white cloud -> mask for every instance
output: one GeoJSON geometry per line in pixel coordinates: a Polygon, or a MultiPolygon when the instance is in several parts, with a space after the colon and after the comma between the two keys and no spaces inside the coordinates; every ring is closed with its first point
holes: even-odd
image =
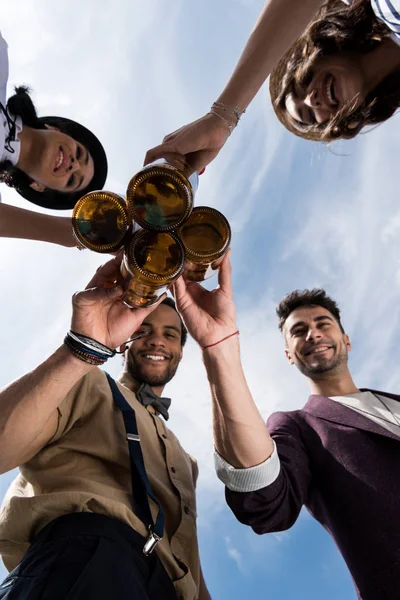
{"type": "MultiPolygon", "coordinates": [[[[273,309],[283,294],[297,287],[325,286],[341,305],[346,326],[354,341],[352,364],[359,385],[375,385],[395,392],[400,386],[397,343],[399,319],[398,302],[400,287],[400,218],[397,187],[398,123],[396,119],[350,144],[335,145],[334,151],[350,156],[335,156],[326,147],[300,141],[284,131],[267,106],[266,87],[246,114],[219,157],[201,178],[197,202],[218,207],[230,218],[233,230],[234,279],[243,362],[250,388],[264,418],[274,411],[301,408],[309,394],[303,378],[286,363],[273,309]]],[[[84,121],[105,141],[110,167],[107,188],[122,194],[132,174],[140,168],[146,149],[159,142],[164,134],[201,114],[221,91],[215,87],[233,65],[234,55],[245,35],[239,19],[251,21],[260,7],[258,2],[243,0],[235,6],[236,29],[220,28],[223,10],[207,0],[197,21],[188,20],[195,8],[179,0],[166,3],[155,0],[110,3],[72,0],[67,5],[44,0],[24,0],[2,6],[2,30],[10,45],[11,82],[28,82],[35,88],[35,99],[41,114],[60,112],[84,121]],[[190,38],[203,28],[209,33],[193,55],[190,38]]],[[[2,287],[0,322],[2,352],[0,384],[4,385],[36,365],[60,344],[70,321],[71,293],[84,286],[104,258],[91,253],[14,240],[0,240],[0,276],[2,287]]],[[[187,449],[200,460],[199,523],[211,536],[213,524],[224,509],[223,488],[213,471],[210,394],[199,351],[193,342],[189,342],[178,374],[165,391],[174,399],[170,425],[187,449]]],[[[280,537],[258,538],[248,530],[246,546],[251,558],[271,547],[278,565],[280,537]]],[[[3,201],[28,206],[10,190],[1,189],[3,201]]],[[[242,551],[226,546],[232,559],[246,568],[242,551]]],[[[110,373],[117,375],[121,364],[117,360],[110,364],[110,373]]],[[[4,490],[10,476],[0,477],[0,490],[4,490]]]]}
{"type": "Polygon", "coordinates": [[[238,549],[233,543],[229,536],[225,536],[224,539],[226,545],[227,553],[235,563],[240,572],[245,572],[244,566],[244,562],[242,553],[238,549]]]}

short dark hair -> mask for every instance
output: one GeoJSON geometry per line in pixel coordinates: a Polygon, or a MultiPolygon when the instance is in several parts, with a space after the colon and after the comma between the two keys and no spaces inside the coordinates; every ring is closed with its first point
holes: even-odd
{"type": "Polygon", "coordinates": [[[177,310],[175,301],[171,297],[167,297],[160,303],[166,305],[170,307],[177,312],[178,315],[181,323],[181,345],[183,348],[187,340],[188,332],[178,311],[177,310]]]}
{"type": "Polygon", "coordinates": [[[299,307],[310,307],[321,306],[331,313],[337,322],[343,334],[345,332],[341,322],[339,307],[335,301],[327,295],[325,290],[320,288],[313,288],[315,289],[295,290],[284,297],[279,303],[276,309],[276,312],[279,319],[279,328],[282,332],[285,323],[290,314],[299,307]]]}

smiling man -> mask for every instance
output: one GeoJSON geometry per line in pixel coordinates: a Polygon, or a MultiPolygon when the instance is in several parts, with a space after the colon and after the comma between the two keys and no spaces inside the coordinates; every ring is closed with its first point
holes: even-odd
{"type": "MultiPolygon", "coordinates": [[[[236,338],[222,337],[223,344],[212,346],[205,360],[215,402],[214,423],[217,475],[225,483],[227,502],[240,522],[250,525],[257,534],[286,530],[295,523],[304,505],[333,537],[352,575],[359,597],[363,600],[395,600],[399,597],[400,581],[400,524],[398,511],[400,491],[400,396],[359,388],[353,381],[348,365],[348,354],[351,349],[350,341],[342,326],[338,306],[322,289],[293,291],[281,301],[277,310],[287,358],[306,378],[311,389],[311,395],[302,410],[273,413],[265,426],[249,392],[241,368],[236,338]]],[[[228,301],[218,318],[228,323],[234,332],[230,305],[228,301]]],[[[183,317],[191,334],[195,337],[196,331],[183,312],[183,317]]],[[[196,315],[196,328],[200,320],[196,315]]]]}
{"type": "Polygon", "coordinates": [[[148,316],[142,324],[139,332],[147,335],[133,343],[126,349],[124,367],[121,381],[127,382],[128,386],[135,391],[140,398],[144,392],[153,395],[161,396],[165,385],[174,377],[182,357],[182,351],[187,335],[186,329],[182,329],[182,324],[172,299],[167,298],[156,310],[148,316]],[[156,330],[161,330],[165,344],[153,343],[158,337],[154,334],[156,330]]]}
{"type": "Polygon", "coordinates": [[[161,397],[165,385],[174,377],[180,362],[187,332],[171,298],[155,307],[131,310],[122,303],[122,287],[109,288],[108,282],[118,280],[121,257],[117,257],[99,269],[86,290],[74,295],[72,324],[63,345],[38,367],[0,392],[0,474],[19,466],[20,472],[9,489],[0,512],[0,554],[10,574],[0,586],[0,599],[15,600],[61,599],[110,600],[211,600],[201,574],[197,539],[195,487],[198,471],[196,461],[184,451],[176,437],[165,425],[171,400],[161,397]],[[120,347],[124,354],[124,370],[118,384],[99,367],[120,347]]]}

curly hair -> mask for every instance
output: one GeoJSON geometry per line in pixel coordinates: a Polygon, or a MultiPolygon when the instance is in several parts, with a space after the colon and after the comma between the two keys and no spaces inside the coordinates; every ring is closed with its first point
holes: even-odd
{"type": "MultiPolygon", "coordinates": [[[[8,112],[14,116],[20,116],[24,125],[37,129],[43,129],[44,125],[38,120],[38,116],[35,107],[29,94],[30,90],[24,86],[15,87],[15,94],[9,98],[6,107],[8,112]]],[[[0,182],[6,183],[10,187],[14,188],[18,192],[29,187],[33,180],[21,170],[16,167],[9,161],[5,160],[0,162],[0,182]]]]}
{"type": "Polygon", "coordinates": [[[343,334],[345,332],[341,322],[340,311],[336,302],[326,294],[326,290],[319,288],[315,288],[311,290],[307,289],[303,290],[295,290],[284,297],[279,303],[276,309],[276,311],[279,321],[279,328],[282,332],[285,324],[285,323],[291,313],[298,308],[303,307],[312,307],[319,306],[325,308],[334,317],[338,324],[343,334]]]}
{"type": "Polygon", "coordinates": [[[279,62],[271,74],[269,86],[272,103],[277,117],[288,130],[303,138],[315,141],[330,141],[340,138],[354,138],[364,126],[383,122],[392,116],[400,104],[400,71],[393,72],[371,91],[361,106],[355,108],[354,102],[345,106],[327,123],[316,125],[307,125],[299,123],[291,117],[286,109],[285,100],[295,79],[301,84],[306,84],[312,66],[318,58],[345,52],[366,54],[374,50],[385,40],[391,37],[392,33],[375,15],[368,0],[357,0],[349,7],[340,0],[334,0],[323,6],[303,34],[292,46],[279,62]]]}

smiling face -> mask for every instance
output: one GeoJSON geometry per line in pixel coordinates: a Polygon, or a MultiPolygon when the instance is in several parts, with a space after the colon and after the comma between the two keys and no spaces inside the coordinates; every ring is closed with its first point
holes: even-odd
{"type": "MultiPolygon", "coordinates": [[[[35,181],[30,185],[34,190],[40,192],[48,188],[62,192],[72,192],[84,190],[92,180],[94,173],[94,162],[87,149],[71,137],[52,127],[46,126],[46,129],[36,130],[30,130],[26,127],[25,133],[32,135],[33,142],[29,153],[24,156],[23,152],[24,144],[22,143],[20,160],[16,165],[35,181]]],[[[19,137],[23,140],[23,136],[19,137]]]]}
{"type": "Polygon", "coordinates": [[[305,306],[293,311],[286,320],[283,330],[287,346],[285,353],[290,363],[295,365],[305,376],[311,379],[322,379],[326,374],[339,373],[347,368],[348,352],[351,348],[348,336],[342,332],[338,323],[330,312],[321,306],[305,306]]]}
{"type": "Polygon", "coordinates": [[[294,125],[318,125],[326,123],[343,108],[350,105],[354,109],[360,106],[365,99],[366,93],[363,74],[355,55],[342,53],[324,57],[317,59],[301,83],[299,78],[295,75],[284,101],[285,108],[294,125]]]}
{"type": "Polygon", "coordinates": [[[147,335],[131,344],[126,357],[126,368],[129,373],[136,381],[148,383],[156,393],[161,393],[162,389],[174,376],[182,356],[182,347],[181,342],[182,326],[178,313],[171,307],[161,303],[153,312],[148,315],[137,333],[146,332],[147,335]]]}

